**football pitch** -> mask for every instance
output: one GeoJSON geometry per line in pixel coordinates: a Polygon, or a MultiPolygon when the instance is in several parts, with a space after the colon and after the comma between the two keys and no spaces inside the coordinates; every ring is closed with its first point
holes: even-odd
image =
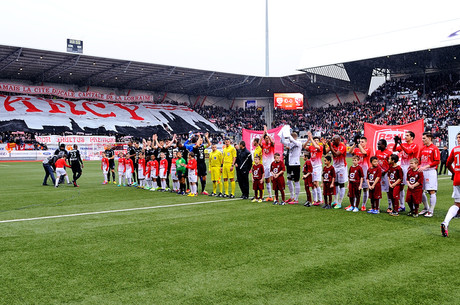
{"type": "MultiPolygon", "coordinates": [[[[433,218],[392,217],[385,213],[374,215],[298,205],[275,206],[270,203],[252,203],[248,200],[228,199],[200,196],[192,198],[169,193],[151,192],[133,188],[102,184],[101,162],[85,162],[79,188],[64,184],[57,188],[42,185],[44,173],[41,162],[0,163],[0,304],[285,304],[460,304],[460,268],[458,262],[460,246],[460,220],[454,219],[449,226],[449,238],[441,237],[439,226],[452,202],[452,181],[446,176],[439,176],[438,201],[433,218]]],[[[383,211],[387,207],[385,194],[380,206],[383,211]]],[[[305,202],[306,195],[302,192],[300,202],[305,202]]],[[[211,192],[212,186],[209,180],[206,189],[211,192]]],[[[237,198],[241,195],[237,184],[237,198]]],[[[348,206],[348,197],[343,202],[348,206]]]]}

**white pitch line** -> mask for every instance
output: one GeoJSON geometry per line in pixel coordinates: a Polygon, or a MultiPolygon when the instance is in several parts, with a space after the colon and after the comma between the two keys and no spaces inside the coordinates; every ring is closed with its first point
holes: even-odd
{"type": "Polygon", "coordinates": [[[196,202],[185,203],[168,205],[156,206],[144,207],[124,209],[112,210],[101,211],[69,214],[49,216],[38,217],[30,218],[18,219],[4,220],[0,221],[0,223],[7,223],[18,222],[38,220],[50,219],[61,218],[72,217],[92,215],[115,213],[145,210],[161,208],[166,208],[182,206],[197,205],[205,203],[210,203],[226,201],[242,200],[238,198],[233,199],[226,199],[210,201],[196,202]]]}

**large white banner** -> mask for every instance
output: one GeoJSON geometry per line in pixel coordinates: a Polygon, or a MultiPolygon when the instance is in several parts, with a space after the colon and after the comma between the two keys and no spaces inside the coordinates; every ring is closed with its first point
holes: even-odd
{"type": "Polygon", "coordinates": [[[136,128],[158,126],[166,130],[178,133],[191,130],[219,131],[216,126],[191,109],[185,106],[145,103],[135,104],[128,104],[85,100],[75,101],[46,99],[32,96],[10,96],[0,95],[0,121],[23,120],[29,129],[37,131],[43,130],[45,126],[63,126],[73,130],[75,122],[81,129],[88,128],[98,128],[102,127],[108,130],[117,131],[117,127],[132,127],[136,128]]]}
{"type": "Polygon", "coordinates": [[[119,102],[153,102],[153,96],[149,95],[123,96],[119,96],[112,94],[107,94],[89,91],[85,92],[66,90],[61,89],[52,87],[40,86],[32,86],[20,85],[4,83],[0,83],[0,91],[5,92],[9,92],[23,94],[28,94],[32,95],[36,94],[45,95],[50,95],[67,99],[91,99],[104,101],[119,102]]]}

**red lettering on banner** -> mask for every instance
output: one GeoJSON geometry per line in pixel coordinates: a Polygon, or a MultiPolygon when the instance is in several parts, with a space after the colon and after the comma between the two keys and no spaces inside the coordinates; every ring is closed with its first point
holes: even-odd
{"type": "Polygon", "coordinates": [[[138,120],[144,120],[144,118],[137,115],[135,111],[139,109],[139,106],[133,105],[127,105],[127,106],[117,103],[112,105],[119,107],[121,109],[125,110],[129,112],[131,116],[131,119],[138,120]],[[133,109],[129,108],[132,107],[133,109]]]}
{"type": "Polygon", "coordinates": [[[108,114],[102,114],[95,111],[88,106],[88,105],[92,105],[99,108],[103,109],[107,108],[106,107],[103,103],[86,101],[82,103],[83,108],[88,111],[99,117],[107,118],[108,117],[116,117],[115,113],[112,112],[108,114]]]}
{"type": "Polygon", "coordinates": [[[155,105],[147,104],[143,104],[144,107],[148,109],[157,110],[166,110],[171,111],[178,110],[191,112],[195,111],[193,109],[183,106],[164,105],[160,105],[154,104],[155,105]]]}
{"type": "Polygon", "coordinates": [[[11,106],[9,106],[13,103],[18,102],[23,102],[23,103],[28,109],[25,111],[28,112],[42,112],[44,111],[40,110],[34,106],[30,101],[29,103],[30,98],[22,98],[24,97],[15,98],[11,96],[8,96],[4,102],[4,106],[7,111],[11,112],[17,110],[11,106]]]}
{"type": "Polygon", "coordinates": [[[65,105],[56,102],[52,100],[47,99],[49,100],[44,100],[49,104],[52,109],[48,112],[51,113],[61,113],[65,114],[67,112],[59,110],[59,107],[64,108],[65,108],[65,105]]]}
{"type": "Polygon", "coordinates": [[[71,110],[71,113],[75,115],[84,115],[87,113],[84,111],[76,110],[76,104],[70,101],[64,100],[61,101],[66,103],[70,106],[71,110]]]}

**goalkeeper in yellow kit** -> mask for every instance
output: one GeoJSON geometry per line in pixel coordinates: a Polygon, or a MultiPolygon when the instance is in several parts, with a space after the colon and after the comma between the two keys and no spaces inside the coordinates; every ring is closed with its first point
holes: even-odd
{"type": "Polygon", "coordinates": [[[236,186],[234,176],[235,178],[235,167],[236,155],[237,155],[235,147],[231,144],[230,139],[226,138],[225,141],[225,145],[223,149],[223,157],[222,170],[225,192],[224,197],[235,198],[234,193],[235,195],[235,190],[236,186]],[[231,186],[231,191],[230,196],[228,190],[229,186],[227,181],[230,180],[231,186]]]}

